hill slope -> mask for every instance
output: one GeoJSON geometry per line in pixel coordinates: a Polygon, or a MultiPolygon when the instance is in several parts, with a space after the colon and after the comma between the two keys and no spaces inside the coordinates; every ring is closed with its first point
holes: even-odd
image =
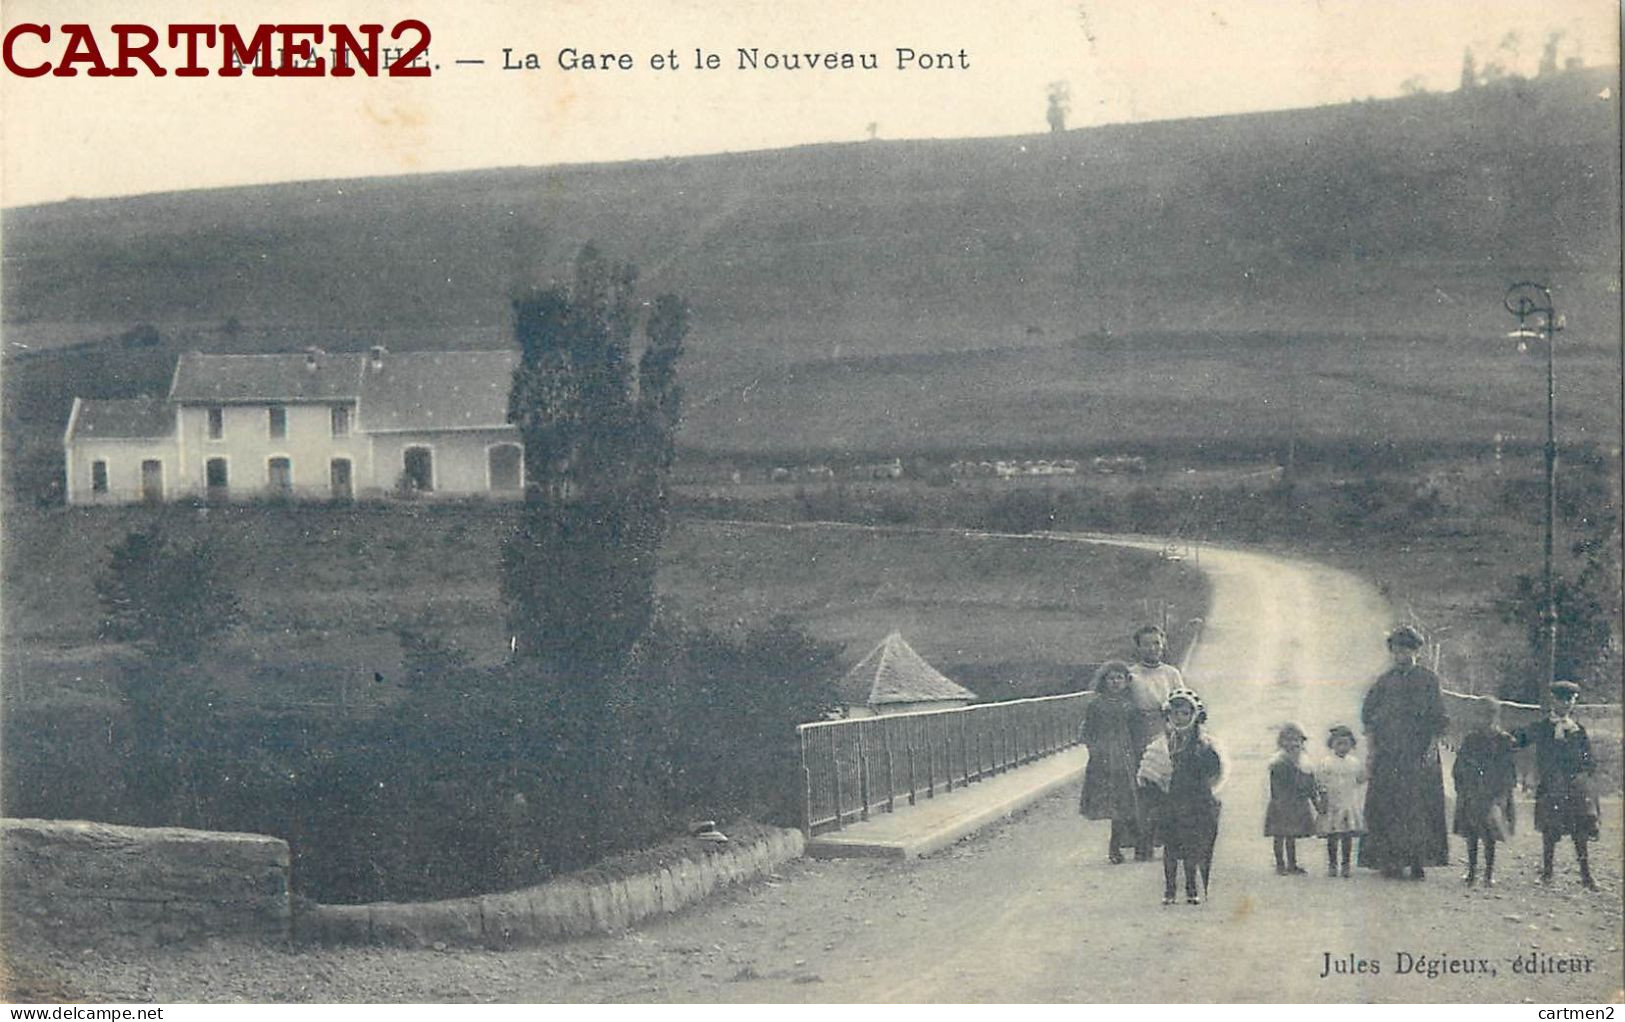
{"type": "MultiPolygon", "coordinates": [[[[880,447],[939,436],[940,419],[1018,419],[998,384],[1081,370],[1061,353],[1103,334],[1143,337],[1151,350],[1206,341],[1226,403],[1243,404],[1284,381],[1268,369],[1296,352],[1306,331],[1325,339],[1403,337],[1407,364],[1426,366],[1432,344],[1460,347],[1444,361],[1469,376],[1435,383],[1479,410],[1461,428],[1478,437],[1495,408],[1527,406],[1526,381],[1475,380],[1472,367],[1508,357],[1492,344],[1510,325],[1499,301],[1506,284],[1526,276],[1551,282],[1572,325],[1565,344],[1589,350],[1582,386],[1618,364],[1619,116],[1612,71],[1582,71],[1457,93],[1298,111],[1100,128],[1054,136],[931,142],[879,142],[636,163],[295,184],[64,203],[5,211],[4,304],[8,352],[109,336],[141,321],[160,324],[171,347],[266,349],[317,343],[334,350],[381,342],[400,348],[491,345],[507,337],[507,297],[520,281],[556,277],[586,240],[640,266],[648,291],[676,290],[695,306],[685,442],[697,447],[880,447]],[[1239,375],[1227,352],[1238,334],[1279,339],[1239,375]],[[875,356],[919,355],[888,384],[875,356]],[[748,398],[757,383],[781,390],[773,408],[748,398]],[[843,395],[842,379],[864,392],[860,409],[843,395]]],[[[1383,428],[1361,413],[1362,389],[1383,379],[1397,353],[1379,343],[1368,360],[1329,385],[1357,396],[1331,406],[1330,436],[1383,428]]],[[[66,364],[40,376],[26,402],[55,409],[50,378],[80,393],[132,390],[117,374],[66,364]]],[[[1617,393],[1605,385],[1577,402],[1600,435],[1617,423],[1617,393]]],[[[1119,387],[1139,369],[1130,357],[1104,378],[1100,361],[1083,363],[1097,389],[1119,387]]],[[[18,416],[13,386],[7,426],[27,428],[37,415],[18,416]]],[[[1161,378],[1192,378],[1172,352],[1161,378]]],[[[1063,394],[1058,417],[1075,424],[1076,402],[1063,394]]],[[[1051,423],[1019,433],[1053,437],[1051,423]]],[[[1095,437],[1110,419],[1077,428],[1095,437]]]]}

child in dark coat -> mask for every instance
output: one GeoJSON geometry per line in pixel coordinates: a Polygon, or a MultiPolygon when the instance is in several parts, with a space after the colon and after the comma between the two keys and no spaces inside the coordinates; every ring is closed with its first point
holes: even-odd
{"type": "Polygon", "coordinates": [[[1271,760],[1269,771],[1270,799],[1266,813],[1264,833],[1272,838],[1277,875],[1303,875],[1306,871],[1296,863],[1296,840],[1301,837],[1312,837],[1315,833],[1314,778],[1301,759],[1307,735],[1299,725],[1287,722],[1277,733],[1278,754],[1271,760]]]}
{"type": "Polygon", "coordinates": [[[1452,773],[1456,794],[1452,831],[1466,840],[1467,870],[1462,880],[1469,885],[1475,883],[1480,841],[1484,849],[1483,887],[1492,887],[1497,841],[1509,839],[1514,826],[1513,793],[1516,781],[1516,767],[1513,759],[1514,739],[1499,727],[1500,703],[1492,697],[1482,700],[1478,726],[1465,737],[1457,753],[1452,773]]]}
{"type": "Polygon", "coordinates": [[[1080,813],[1088,818],[1111,820],[1107,860],[1113,864],[1123,863],[1122,846],[1126,843],[1136,846],[1136,860],[1148,860],[1151,855],[1150,833],[1139,825],[1140,810],[1136,775],[1144,745],[1140,716],[1129,691],[1129,666],[1121,661],[1109,661],[1101,665],[1094,678],[1095,697],[1087,709],[1081,733],[1089,754],[1080,801],[1080,813]]]}
{"type": "Polygon", "coordinates": [[[1208,715],[1199,696],[1187,688],[1174,689],[1165,703],[1166,733],[1146,749],[1138,775],[1142,783],[1159,791],[1157,830],[1164,847],[1164,905],[1174,904],[1179,862],[1184,861],[1186,902],[1199,906],[1207,892],[1221,804],[1213,792],[1223,783],[1224,759],[1204,727],[1208,715]],[[1197,892],[1197,875],[1201,876],[1202,890],[1197,892]]]}
{"type": "Polygon", "coordinates": [[[1580,690],[1574,682],[1560,681],[1550,686],[1550,710],[1545,718],[1512,734],[1518,747],[1534,744],[1538,779],[1534,822],[1543,839],[1541,882],[1551,883],[1555,848],[1562,836],[1567,835],[1572,838],[1583,887],[1597,890],[1589,868],[1587,842],[1598,835],[1598,807],[1590,784],[1595,768],[1585,728],[1573,719],[1572,712],[1580,690]]]}

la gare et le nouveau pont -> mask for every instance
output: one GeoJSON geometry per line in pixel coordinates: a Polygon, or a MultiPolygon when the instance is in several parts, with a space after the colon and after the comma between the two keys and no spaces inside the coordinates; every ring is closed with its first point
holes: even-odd
{"type": "MultiPolygon", "coordinates": [[[[671,71],[684,69],[719,70],[725,66],[723,54],[695,47],[691,59],[674,49],[652,52],[643,63],[629,51],[590,51],[570,46],[557,50],[550,62],[535,52],[519,53],[513,48],[503,47],[502,70],[540,71],[555,67],[568,71],[630,71],[646,65],[650,70],[671,71]]],[[[764,50],[759,47],[735,47],[732,59],[725,65],[735,70],[879,70],[882,66],[880,51],[800,51],[764,50]]],[[[894,70],[970,70],[968,51],[964,47],[954,51],[920,51],[910,47],[893,47],[887,66],[894,70]]]]}

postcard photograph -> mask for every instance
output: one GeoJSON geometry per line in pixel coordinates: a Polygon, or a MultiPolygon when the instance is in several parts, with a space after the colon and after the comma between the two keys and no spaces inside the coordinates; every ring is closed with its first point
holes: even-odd
{"type": "Polygon", "coordinates": [[[1620,7],[1609,0],[1069,0],[842,3],[670,0],[13,1],[0,14],[0,990],[33,1004],[845,1003],[1462,1003],[1590,1006],[1625,1000],[1622,851],[1620,7]]]}

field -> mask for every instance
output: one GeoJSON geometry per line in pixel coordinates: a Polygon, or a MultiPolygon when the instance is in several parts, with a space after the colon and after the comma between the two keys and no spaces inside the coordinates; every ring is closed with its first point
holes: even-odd
{"type": "Polygon", "coordinates": [[[186,324],[238,349],[309,344],[352,349],[380,336],[403,347],[482,344],[506,325],[510,289],[560,275],[585,241],[638,265],[646,288],[687,296],[710,357],[759,360],[962,350],[1098,332],[1217,331],[1446,332],[1501,324],[1498,304],[1476,305],[1475,281],[1521,271],[1554,273],[1579,321],[1608,324],[1607,268],[1617,261],[1617,108],[1596,98],[1618,75],[1601,67],[1456,94],[1208,119],[1105,127],[1037,137],[852,144],[643,162],[320,182],[61,203],[6,211],[5,318],[14,340],[36,347],[70,339],[61,323],[84,323],[87,339],[110,324],[186,324]]]}
{"type": "MultiPolygon", "coordinates": [[[[852,664],[889,631],[900,630],[929,661],[990,697],[1058,689],[1080,683],[1092,662],[1128,653],[1127,635],[1168,605],[1174,623],[1204,613],[1206,585],[1192,568],[1138,552],[1083,548],[1058,551],[1033,541],[990,542],[950,535],[911,535],[690,521],[679,524],[664,552],[658,590],[665,605],[691,622],[723,630],[758,627],[783,614],[819,638],[843,643],[852,664]]],[[[210,672],[228,693],[262,704],[328,704],[389,698],[401,659],[396,629],[405,626],[451,641],[485,663],[499,663],[507,649],[496,585],[496,555],[508,515],[498,508],[236,509],[173,512],[176,528],[206,532],[224,553],[248,617],[243,627],[208,658],[210,672]]],[[[100,698],[121,658],[95,642],[98,614],[92,583],[110,543],[146,517],[140,511],[16,510],[7,524],[6,609],[8,702],[15,707],[37,699],[100,698]]]]}
{"type": "MultiPolygon", "coordinates": [[[[1533,447],[1544,435],[1544,364],[1496,336],[1218,334],[1086,338],[1061,346],[834,360],[812,363],[704,389],[693,386],[683,439],[704,453],[729,453],[759,461],[776,453],[856,457],[901,454],[939,457],[997,454],[1134,453],[1161,455],[1164,468],[1267,457],[1285,458],[1289,445],[1353,468],[1372,452],[1391,449],[1432,456],[1444,450],[1489,451],[1499,433],[1511,447],[1533,447]]],[[[1613,445],[1619,436],[1618,351],[1599,344],[1577,343],[1561,352],[1564,436],[1567,443],[1613,445]]]]}
{"type": "MultiPolygon", "coordinates": [[[[1538,566],[1538,461],[1544,430],[1544,351],[1517,351],[1501,297],[1515,279],[1546,281],[1568,321],[1557,351],[1559,430],[1566,458],[1610,465],[1561,524],[1565,544],[1618,512],[1621,371],[1617,104],[1597,100],[1618,71],[1588,69],[1456,93],[1226,118],[1098,128],[1050,137],[852,144],[647,162],[280,185],[56,204],[5,211],[3,388],[9,679],[81,677],[95,620],[89,586],[104,546],[137,516],[55,509],[62,432],[72,398],[163,393],[179,351],[490,347],[510,344],[508,298],[521,287],[562,278],[584,242],[638,265],[645,295],[674,290],[692,305],[679,470],[694,508],[713,517],[846,518],[871,523],[1137,529],[1284,546],[1362,569],[1446,639],[1454,674],[1482,687],[1522,640],[1490,607],[1512,576],[1538,566]],[[1076,457],[1142,455],[1147,475],[988,487],[948,484],[945,467],[956,458],[1076,457]],[[859,464],[899,457],[911,478],[893,488],[766,486],[772,468],[827,464],[851,481],[859,464]]],[[[719,625],[788,611],[858,655],[890,627],[904,627],[926,655],[999,687],[1016,668],[1054,684],[1159,600],[1201,602],[1162,590],[1065,588],[1064,578],[1190,587],[1130,571],[1064,567],[1024,550],[1004,568],[949,540],[761,533],[690,523],[672,537],[660,585],[675,608],[719,625]]],[[[500,511],[430,509],[210,513],[251,597],[249,627],[219,659],[228,676],[321,694],[395,670],[398,627],[443,631],[486,661],[503,652],[493,568],[500,511]]]]}
{"type": "Polygon", "coordinates": [[[55,204],[4,211],[4,402],[7,479],[16,498],[46,501],[71,398],[162,392],[178,351],[497,347],[510,344],[508,298],[521,286],[567,277],[571,257],[586,242],[639,266],[644,293],[677,292],[694,308],[683,373],[687,413],[680,440],[687,459],[860,461],[873,456],[1160,451],[1185,464],[1318,447],[1355,465],[1377,444],[1431,451],[1484,450],[1498,432],[1525,446],[1540,442],[1541,352],[1517,353],[1501,295],[1514,279],[1545,280],[1568,319],[1559,357],[1562,423],[1568,441],[1614,446],[1620,437],[1617,107],[1596,101],[1612,72],[1595,68],[1454,94],[1203,120],[1097,128],[1051,137],[853,144],[648,162],[284,185],[55,204]],[[142,323],[158,328],[157,345],[129,349],[124,334],[142,323]]]}

